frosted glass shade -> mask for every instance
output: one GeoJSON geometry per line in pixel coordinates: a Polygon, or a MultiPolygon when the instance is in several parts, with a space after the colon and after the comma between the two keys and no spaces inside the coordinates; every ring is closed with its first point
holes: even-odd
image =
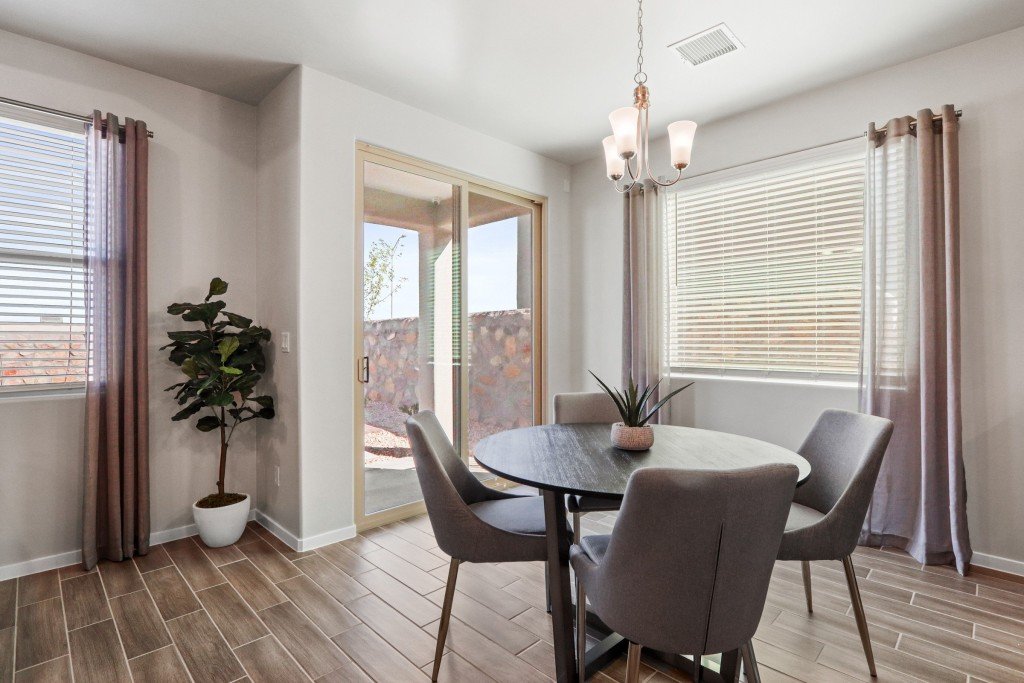
{"type": "Polygon", "coordinates": [[[668,125],[668,131],[672,165],[679,170],[689,165],[691,158],[692,148],[697,124],[692,121],[678,121],[668,125]]]}
{"type": "Polygon", "coordinates": [[[615,141],[615,135],[604,138],[602,142],[605,154],[606,168],[606,172],[608,177],[613,180],[617,180],[624,175],[626,161],[619,155],[615,141]]]}
{"type": "Polygon", "coordinates": [[[616,148],[619,156],[625,159],[633,157],[637,153],[638,141],[638,124],[639,110],[635,107],[623,107],[613,111],[609,116],[616,148]]]}

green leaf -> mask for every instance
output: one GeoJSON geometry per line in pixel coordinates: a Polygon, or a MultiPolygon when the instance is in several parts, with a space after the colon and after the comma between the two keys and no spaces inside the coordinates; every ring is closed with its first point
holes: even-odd
{"type": "Polygon", "coordinates": [[[628,412],[625,405],[621,400],[618,392],[613,390],[594,373],[589,370],[588,371],[597,381],[603,390],[611,397],[625,423],[628,419],[628,412]]]}
{"type": "Polygon", "coordinates": [[[693,381],[671,392],[654,406],[640,422],[637,426],[643,426],[673,397],[679,393],[693,385],[693,381]]]}
{"type": "Polygon", "coordinates": [[[186,384],[185,382],[181,382],[172,385],[164,389],[165,392],[171,391],[180,387],[184,386],[186,384]]]}
{"type": "Polygon", "coordinates": [[[219,296],[225,294],[228,289],[228,283],[220,278],[215,276],[210,283],[208,296],[207,294],[205,301],[209,301],[214,296],[219,296]]]}
{"type": "Polygon", "coordinates": [[[242,329],[249,328],[252,324],[252,319],[227,311],[222,311],[222,314],[227,318],[230,325],[242,329]]]}
{"type": "Polygon", "coordinates": [[[192,379],[198,379],[198,370],[194,358],[188,357],[181,364],[182,372],[192,379]]]}
{"type": "Polygon", "coordinates": [[[262,407],[267,407],[274,408],[274,399],[268,395],[254,397],[252,400],[258,404],[262,407]]]}
{"type": "Polygon", "coordinates": [[[179,411],[172,417],[172,421],[178,421],[186,419],[200,411],[203,407],[203,401],[198,399],[190,404],[185,408],[179,411]]]}
{"type": "Polygon", "coordinates": [[[231,393],[218,393],[206,398],[206,402],[209,406],[220,407],[224,407],[232,405],[233,401],[231,393]]]}
{"type": "Polygon", "coordinates": [[[222,372],[228,375],[236,376],[238,375],[242,375],[242,370],[233,367],[227,366],[222,366],[218,369],[222,372]]]}
{"type": "Polygon", "coordinates": [[[189,331],[173,331],[167,333],[168,338],[176,342],[190,342],[197,341],[203,338],[204,336],[201,332],[188,330],[189,331]]]}
{"type": "Polygon", "coordinates": [[[168,306],[166,310],[169,314],[177,316],[191,309],[195,305],[185,302],[187,303],[174,303],[168,306]]]}
{"type": "Polygon", "coordinates": [[[219,428],[222,424],[219,418],[211,415],[200,417],[196,424],[196,428],[203,432],[208,432],[219,428]]]}
{"type": "Polygon", "coordinates": [[[239,348],[239,341],[237,337],[231,336],[222,339],[219,343],[217,349],[220,354],[222,364],[226,362],[228,358],[239,348]]]}
{"type": "Polygon", "coordinates": [[[227,305],[222,301],[214,301],[197,305],[181,316],[183,320],[191,322],[203,322],[208,324],[212,324],[221,310],[227,305]]]}

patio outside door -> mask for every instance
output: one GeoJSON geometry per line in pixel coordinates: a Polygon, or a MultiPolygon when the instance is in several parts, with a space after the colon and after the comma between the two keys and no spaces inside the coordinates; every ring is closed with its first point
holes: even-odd
{"type": "Polygon", "coordinates": [[[490,433],[540,422],[537,305],[537,235],[541,207],[536,201],[483,186],[444,170],[360,146],[357,156],[357,216],[361,230],[362,270],[359,285],[361,319],[357,336],[357,439],[361,452],[356,454],[357,527],[363,529],[422,512],[423,502],[405,429],[405,419],[419,410],[434,410],[453,444],[477,476],[493,485],[501,485],[472,461],[472,445],[490,433]]]}

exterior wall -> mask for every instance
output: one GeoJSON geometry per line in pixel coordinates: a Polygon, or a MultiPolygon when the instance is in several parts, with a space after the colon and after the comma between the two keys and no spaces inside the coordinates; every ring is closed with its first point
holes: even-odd
{"type": "MultiPolygon", "coordinates": [[[[469,403],[469,420],[487,432],[529,425],[532,421],[532,316],[527,309],[478,313],[470,316],[469,403]]],[[[419,318],[398,318],[367,322],[364,326],[364,347],[370,359],[370,381],[366,394],[367,402],[385,403],[411,414],[422,406],[417,390],[421,367],[418,361],[419,318]]]]}

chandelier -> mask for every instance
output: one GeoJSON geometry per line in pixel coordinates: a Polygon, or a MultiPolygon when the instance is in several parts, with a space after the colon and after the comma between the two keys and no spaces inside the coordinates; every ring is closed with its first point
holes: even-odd
{"type": "Polygon", "coordinates": [[[673,185],[680,180],[682,172],[690,163],[692,147],[697,124],[692,121],[677,121],[667,126],[672,165],[677,171],[676,177],[668,182],[659,181],[650,171],[648,149],[650,92],[646,85],[647,75],[643,69],[643,0],[638,0],[637,30],[638,34],[638,53],[633,106],[616,109],[609,116],[613,134],[603,139],[607,174],[617,191],[625,193],[642,181],[642,173],[658,185],[664,187],[673,185]],[[629,181],[620,187],[619,181],[628,173],[629,181]]]}

